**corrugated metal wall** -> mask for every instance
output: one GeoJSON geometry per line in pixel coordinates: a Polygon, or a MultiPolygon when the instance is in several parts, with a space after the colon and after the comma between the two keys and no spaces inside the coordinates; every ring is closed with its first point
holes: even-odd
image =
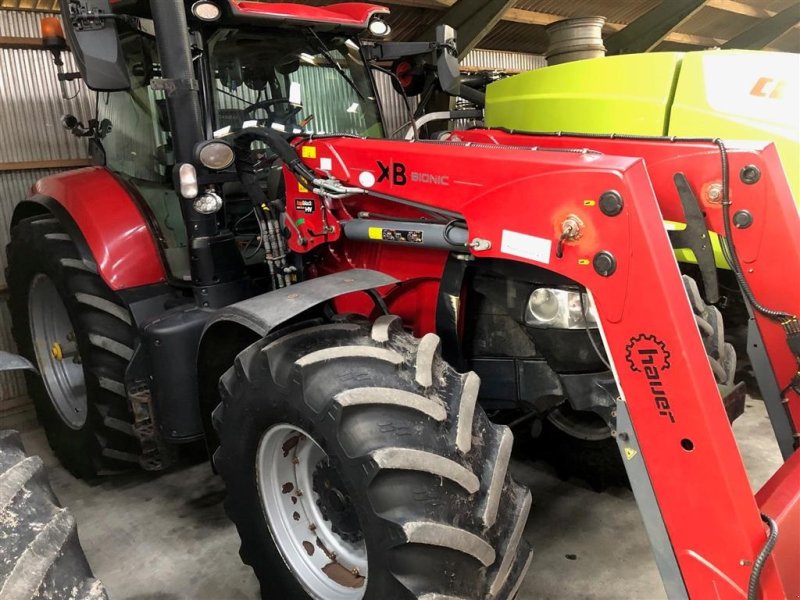
{"type": "MultiPolygon", "coordinates": [[[[5,247],[8,242],[8,229],[14,206],[27,195],[29,188],[38,178],[57,172],[59,169],[38,169],[6,170],[9,163],[71,160],[86,158],[86,142],[71,135],[61,127],[60,121],[62,114],[71,113],[84,119],[93,113],[93,102],[91,93],[76,82],[67,83],[69,94],[75,96],[70,100],[63,100],[49,52],[31,49],[0,49],[0,188],[0,349],[14,351],[10,328],[10,319],[5,298],[5,247]]],[[[0,374],[0,428],[10,427],[23,428],[31,426],[35,421],[32,407],[25,394],[24,380],[21,374],[0,374]]],[[[39,20],[43,15],[29,12],[0,10],[0,36],[9,37],[35,38],[39,36],[39,20]]],[[[64,56],[66,70],[75,70],[71,55],[67,52],[64,56]]]]}

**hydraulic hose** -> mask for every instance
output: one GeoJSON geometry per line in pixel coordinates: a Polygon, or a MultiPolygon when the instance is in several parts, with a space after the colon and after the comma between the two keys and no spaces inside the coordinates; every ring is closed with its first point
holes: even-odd
{"type": "Polygon", "coordinates": [[[768,525],[769,529],[769,533],[767,541],[754,562],[748,585],[747,600],[758,600],[758,589],[761,572],[766,562],[778,539],[778,527],[776,522],[762,512],[761,517],[762,521],[768,525]]]}

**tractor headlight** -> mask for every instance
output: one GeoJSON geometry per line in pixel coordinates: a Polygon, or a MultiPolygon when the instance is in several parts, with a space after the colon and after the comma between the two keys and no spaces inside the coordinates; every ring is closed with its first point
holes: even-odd
{"type": "Polygon", "coordinates": [[[228,168],[234,161],[235,157],[234,152],[230,145],[223,141],[212,141],[202,142],[196,148],[197,158],[202,165],[211,170],[222,170],[228,168]]]}
{"type": "Polygon", "coordinates": [[[548,288],[539,288],[534,290],[529,298],[525,313],[525,324],[532,327],[562,329],[581,329],[587,327],[596,328],[598,324],[598,316],[594,305],[590,297],[585,292],[548,288]],[[583,296],[583,308],[580,302],[583,296]]]}

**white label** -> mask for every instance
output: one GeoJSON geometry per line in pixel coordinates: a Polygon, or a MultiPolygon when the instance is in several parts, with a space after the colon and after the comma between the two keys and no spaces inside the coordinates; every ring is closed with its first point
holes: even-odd
{"type": "Polygon", "coordinates": [[[300,83],[296,82],[291,82],[290,86],[289,95],[289,103],[295,106],[302,106],[302,96],[301,87],[300,83]]]}
{"type": "Polygon", "coordinates": [[[501,243],[501,252],[511,255],[535,261],[549,265],[552,244],[552,240],[506,230],[503,229],[501,243]]]}
{"type": "Polygon", "coordinates": [[[370,188],[375,185],[376,181],[375,176],[371,172],[367,171],[362,171],[359,176],[359,182],[362,187],[366,188],[370,188]]]}
{"type": "Polygon", "coordinates": [[[323,171],[331,171],[332,169],[332,158],[323,157],[321,158],[320,159],[320,169],[323,171]]]}
{"type": "Polygon", "coordinates": [[[242,128],[245,128],[258,127],[258,120],[245,120],[242,124],[242,128]]]}

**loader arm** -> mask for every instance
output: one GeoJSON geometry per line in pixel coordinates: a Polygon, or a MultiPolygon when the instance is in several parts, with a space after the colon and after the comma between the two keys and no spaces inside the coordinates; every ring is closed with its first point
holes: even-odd
{"type": "MultiPolygon", "coordinates": [[[[472,144],[416,144],[336,138],[303,143],[299,149],[308,166],[328,173],[344,184],[385,200],[409,202],[462,218],[468,227],[469,251],[476,256],[516,261],[543,266],[578,282],[590,290],[598,310],[604,341],[633,430],[617,433],[638,440],[639,448],[629,459],[643,462],[646,476],[632,483],[641,490],[652,490],[653,506],[641,506],[669,596],[745,598],[753,563],[766,541],[765,528],[717,388],[715,384],[663,222],[676,209],[676,194],[656,195],[668,173],[684,172],[692,185],[720,178],[719,150],[713,144],[658,141],[594,144],[590,139],[553,140],[477,131],[459,133],[459,138],[472,144]],[[582,224],[581,236],[556,251],[565,220],[575,215],[582,224]],[[622,200],[618,211],[601,208],[600,196],[614,190],[622,200]],[[664,172],[651,177],[651,164],[662,164],[664,172]]],[[[787,251],[779,240],[799,231],[800,224],[774,149],[753,147],[728,151],[731,170],[731,199],[752,213],[754,225],[736,236],[749,283],[763,303],[796,314],[800,308],[799,292],[781,285],[777,266],[790,275],[800,272],[800,250],[787,251]],[[747,186],[737,178],[744,165],[755,165],[762,173],[757,185],[747,186]]],[[[331,245],[344,234],[330,219],[348,219],[347,199],[317,198],[303,186],[292,181],[287,184],[289,217],[304,225],[323,218],[305,233],[322,237],[331,245]]],[[[798,557],[798,547],[789,534],[765,565],[759,581],[763,598],[784,597],[797,592],[780,556],[798,557]]],[[[775,377],[781,386],[788,384],[798,367],[779,326],[756,317],[775,377]]],[[[784,494],[774,518],[790,523],[800,509],[796,495],[784,494]]],[[[720,205],[704,206],[708,229],[722,231],[720,205]]],[[[295,231],[289,243],[299,253],[315,246],[295,231]]],[[[798,472],[797,461],[789,461],[776,476],[788,481],[798,472]]]]}

